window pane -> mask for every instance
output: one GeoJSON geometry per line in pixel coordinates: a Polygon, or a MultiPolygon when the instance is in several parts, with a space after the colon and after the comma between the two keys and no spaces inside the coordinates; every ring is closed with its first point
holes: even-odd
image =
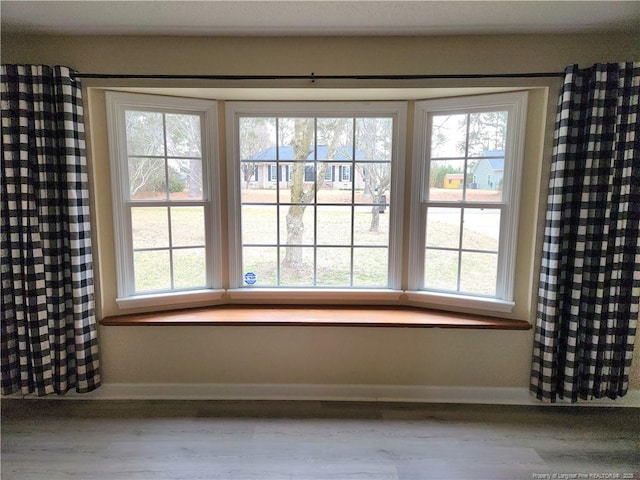
{"type": "Polygon", "coordinates": [[[243,244],[277,245],[277,206],[265,206],[243,205],[241,214],[242,220],[242,238],[243,244]]]}
{"type": "Polygon", "coordinates": [[[127,154],[131,156],[164,156],[164,145],[163,114],[155,112],[133,111],[125,111],[127,147],[127,154]]]}
{"type": "Polygon", "coordinates": [[[433,249],[427,248],[425,252],[424,269],[424,288],[433,289],[457,291],[458,266],[458,251],[452,251],[433,249]]]}
{"type": "Polygon", "coordinates": [[[362,196],[366,199],[364,203],[388,203],[390,199],[391,171],[391,164],[379,162],[377,163],[358,163],[355,165],[354,186],[356,193],[362,196]]]}
{"type": "Polygon", "coordinates": [[[467,168],[467,185],[466,198],[468,201],[491,202],[501,202],[502,200],[504,165],[504,153],[501,157],[488,157],[469,160],[467,168]]]}
{"type": "Polygon", "coordinates": [[[199,200],[203,198],[202,183],[202,161],[199,159],[183,160],[169,159],[168,164],[169,188],[169,196],[171,200],[199,200]]]}
{"type": "Polygon", "coordinates": [[[474,113],[469,115],[469,156],[489,156],[488,153],[496,150],[504,152],[506,143],[507,123],[507,111],[498,111],[494,112],[488,112],[474,113]]]}
{"type": "Polygon", "coordinates": [[[242,283],[246,286],[254,285],[259,287],[264,286],[275,286],[277,283],[278,247],[243,247],[242,253],[243,257],[243,275],[246,280],[242,283]]]}
{"type": "Polygon", "coordinates": [[[461,259],[461,266],[460,291],[470,293],[479,294],[496,295],[497,267],[497,254],[468,252],[462,252],[461,259]]]}
{"type": "Polygon", "coordinates": [[[193,206],[195,207],[171,207],[171,221],[172,243],[172,247],[201,246],[205,246],[205,224],[204,207],[193,206]]]}
{"type": "Polygon", "coordinates": [[[175,289],[187,288],[206,287],[206,257],[204,248],[190,248],[188,249],[179,249],[173,250],[174,284],[175,289]]]}
{"type": "Polygon", "coordinates": [[[135,288],[136,292],[154,291],[167,290],[171,289],[170,250],[154,250],[152,251],[142,251],[134,252],[134,270],[135,288]]]}
{"type": "Polygon", "coordinates": [[[351,182],[353,178],[352,165],[344,165],[339,169],[340,171],[338,178],[338,181],[342,183],[347,183],[351,182]]]}
{"type": "MultiPolygon", "coordinates": [[[[317,182],[316,175],[316,168],[315,164],[311,163],[299,164],[295,163],[293,169],[293,176],[300,168],[304,168],[304,182],[317,182]],[[304,167],[301,166],[304,165],[304,167]]],[[[322,178],[321,177],[318,171],[318,179],[322,178]]],[[[314,193],[311,189],[308,193],[314,193]]]]}
{"type": "Polygon", "coordinates": [[[431,117],[432,124],[431,143],[431,158],[457,158],[465,156],[466,142],[467,114],[461,114],[452,115],[448,114],[438,114],[431,117]]]}
{"type": "Polygon", "coordinates": [[[275,182],[268,181],[266,175],[268,174],[269,170],[267,165],[258,165],[257,170],[259,178],[264,180],[259,180],[259,185],[255,185],[252,181],[248,186],[243,180],[241,190],[241,199],[242,203],[277,203],[277,192],[275,182]]]}
{"type": "Polygon", "coordinates": [[[301,161],[314,159],[314,148],[315,143],[314,130],[314,118],[279,118],[279,131],[280,161],[289,161],[296,160],[301,161]]]}
{"type": "Polygon", "coordinates": [[[244,117],[239,119],[239,135],[240,157],[243,161],[247,160],[257,162],[263,162],[267,160],[276,161],[276,152],[275,148],[276,142],[276,123],[275,118],[251,117],[244,117]]]}
{"type": "Polygon", "coordinates": [[[317,248],[317,285],[322,286],[349,286],[351,275],[351,248],[317,248]]]}
{"type": "Polygon", "coordinates": [[[351,161],[353,157],[353,118],[317,118],[317,160],[322,161],[328,160],[343,161],[351,161]]]}
{"type": "Polygon", "coordinates": [[[281,270],[280,285],[285,286],[312,286],[314,282],[314,251],[313,247],[288,246],[280,249],[281,260],[281,270]]]}
{"type": "Polygon", "coordinates": [[[167,156],[202,158],[201,145],[201,133],[200,118],[198,115],[178,114],[166,114],[165,119],[166,123],[167,156]]]}
{"type": "Polygon", "coordinates": [[[276,118],[244,117],[239,119],[239,141],[241,165],[240,170],[241,195],[243,203],[250,202],[256,202],[277,203],[278,178],[286,183],[286,175],[279,171],[287,168],[283,165],[276,162],[280,154],[284,154],[286,149],[281,148],[279,153],[276,148],[276,118]]]}
{"type": "Polygon", "coordinates": [[[354,277],[353,282],[354,286],[386,287],[388,284],[388,248],[354,248],[354,277]]]}
{"type": "Polygon", "coordinates": [[[130,198],[134,200],[166,200],[166,183],[165,160],[152,158],[131,157],[128,161],[129,171],[129,186],[130,198]]]}
{"type": "Polygon", "coordinates": [[[356,160],[373,161],[390,161],[392,157],[393,119],[389,118],[358,118],[356,121],[356,160]]]}
{"type": "Polygon", "coordinates": [[[265,180],[269,181],[269,171],[263,171],[266,164],[262,164],[254,161],[241,161],[240,174],[241,176],[240,181],[242,190],[254,188],[252,189],[257,189],[265,186],[265,180]]]}
{"type": "Polygon", "coordinates": [[[280,245],[295,244],[313,245],[314,241],[314,212],[313,207],[308,206],[304,208],[299,205],[293,205],[289,206],[280,206],[280,245]]]}
{"type": "Polygon", "coordinates": [[[364,246],[369,245],[383,245],[387,246],[389,242],[389,214],[386,206],[360,206],[355,208],[354,237],[354,245],[364,246]]]}
{"type": "Polygon", "coordinates": [[[329,165],[328,168],[332,170],[334,174],[335,181],[330,182],[326,181],[322,183],[317,195],[317,204],[323,204],[332,203],[351,204],[352,202],[352,186],[351,182],[344,183],[339,181],[339,172],[341,172],[342,166],[336,165],[329,165]]]}
{"type": "Polygon", "coordinates": [[[140,207],[131,208],[132,241],[134,249],[153,248],[169,248],[168,211],[166,207],[140,207]]]}
{"type": "MultiPolygon", "coordinates": [[[[318,183],[321,188],[329,186],[333,186],[332,182],[340,182],[339,173],[339,169],[336,169],[336,164],[322,161],[318,161],[317,164],[318,173],[317,177],[318,183]]],[[[351,187],[347,184],[347,188],[351,187]]]]}
{"type": "Polygon", "coordinates": [[[323,187],[328,183],[326,182],[333,182],[336,177],[335,176],[335,165],[328,163],[327,163],[325,167],[325,173],[323,187]]]}
{"type": "Polygon", "coordinates": [[[308,203],[314,201],[314,193],[316,178],[316,167],[315,162],[292,162],[280,166],[280,182],[281,194],[290,195],[291,203],[308,203]]]}
{"type": "Polygon", "coordinates": [[[347,246],[351,245],[352,240],[351,231],[351,207],[331,206],[317,206],[317,244],[322,245],[347,246]]]}
{"type": "Polygon", "coordinates": [[[426,233],[426,247],[460,248],[460,242],[461,208],[440,208],[430,207],[427,212],[426,233]]]}
{"type": "Polygon", "coordinates": [[[464,161],[432,161],[430,165],[429,194],[429,200],[434,201],[459,201],[463,199],[464,171],[464,161]]]}
{"type": "Polygon", "coordinates": [[[501,213],[499,209],[478,209],[466,208],[464,211],[464,225],[462,243],[462,249],[483,250],[497,252],[499,243],[500,223],[501,213]]]}

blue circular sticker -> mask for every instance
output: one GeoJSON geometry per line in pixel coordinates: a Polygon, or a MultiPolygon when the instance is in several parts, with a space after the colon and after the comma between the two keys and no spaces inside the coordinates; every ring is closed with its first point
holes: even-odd
{"type": "Polygon", "coordinates": [[[248,285],[253,285],[256,283],[257,279],[257,277],[255,273],[251,272],[247,272],[244,276],[244,282],[248,285]]]}

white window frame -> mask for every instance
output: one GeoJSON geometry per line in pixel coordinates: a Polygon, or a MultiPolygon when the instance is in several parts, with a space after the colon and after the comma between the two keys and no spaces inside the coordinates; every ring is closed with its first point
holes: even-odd
{"type": "Polygon", "coordinates": [[[229,228],[229,296],[232,301],[280,301],[284,300],[315,301],[330,300],[338,302],[354,300],[399,301],[401,295],[403,214],[403,197],[405,177],[405,153],[407,104],[403,102],[245,102],[226,102],[227,171],[228,175],[227,191],[229,228]],[[241,208],[239,145],[239,119],[243,117],[347,117],[393,117],[393,140],[395,147],[392,160],[391,199],[389,237],[389,271],[387,288],[372,289],[334,288],[305,288],[285,287],[261,288],[244,286],[242,271],[241,208]]]}
{"type": "Polygon", "coordinates": [[[341,166],[341,182],[351,182],[351,166],[349,165],[345,165],[341,166]]]}
{"type": "Polygon", "coordinates": [[[179,304],[221,299],[223,292],[222,288],[221,216],[219,209],[214,207],[220,204],[219,167],[216,153],[217,141],[217,105],[216,101],[169,97],[106,91],[107,121],[109,139],[115,247],[116,251],[117,293],[116,303],[122,308],[132,308],[179,304]],[[135,293],[131,213],[131,207],[137,203],[129,198],[129,186],[125,112],[129,110],[155,111],[167,113],[196,114],[201,116],[202,166],[202,178],[203,200],[205,211],[206,287],[197,289],[165,291],[158,293],[139,294],[135,293]]]}
{"type": "Polygon", "coordinates": [[[524,151],[526,112],[528,93],[523,91],[480,96],[421,101],[415,103],[414,137],[410,223],[408,287],[407,296],[410,301],[428,306],[479,309],[500,312],[511,312],[515,305],[514,298],[516,255],[521,176],[524,151]],[[508,111],[506,148],[505,153],[505,170],[503,176],[503,214],[501,218],[498,259],[497,290],[495,297],[488,297],[454,293],[445,293],[427,290],[423,287],[426,219],[426,202],[428,198],[431,115],[439,113],[460,113],[479,112],[498,109],[508,111]]]}

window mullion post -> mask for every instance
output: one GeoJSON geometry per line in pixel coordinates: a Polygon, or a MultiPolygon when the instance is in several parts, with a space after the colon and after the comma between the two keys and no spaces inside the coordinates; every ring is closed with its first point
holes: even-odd
{"type": "Polygon", "coordinates": [[[352,156],[350,178],[351,176],[351,218],[350,259],[350,286],[354,287],[354,265],[355,253],[354,249],[355,233],[354,235],[355,227],[355,175],[356,137],[356,126],[357,124],[355,116],[352,120],[352,147],[351,158],[352,156]]]}
{"type": "Polygon", "coordinates": [[[463,195],[461,204],[461,208],[459,242],[458,258],[457,281],[457,291],[461,291],[461,277],[462,255],[462,246],[464,230],[465,212],[467,203],[466,194],[466,177],[468,164],[469,150],[470,119],[470,114],[466,113],[465,147],[463,169],[463,195]]]}
{"type": "Polygon", "coordinates": [[[169,173],[167,137],[166,114],[162,113],[163,137],[164,158],[165,170],[165,193],[167,213],[167,221],[169,248],[169,258],[170,262],[169,266],[170,272],[170,280],[171,290],[175,289],[174,268],[174,260],[171,221],[171,212],[169,190],[169,173]]]}
{"type": "Polygon", "coordinates": [[[317,287],[317,244],[318,246],[317,237],[317,214],[318,192],[321,185],[319,183],[319,178],[318,147],[317,140],[318,142],[317,127],[317,116],[314,119],[314,140],[313,144],[314,152],[313,150],[314,166],[314,202],[313,206],[314,214],[314,225],[313,258],[313,285],[317,287]]]}
{"type": "Polygon", "coordinates": [[[277,202],[276,207],[277,229],[276,228],[277,242],[277,254],[276,277],[276,285],[280,286],[281,280],[281,247],[280,224],[281,220],[280,189],[280,131],[280,117],[275,117],[276,135],[276,170],[275,174],[276,190],[276,196],[277,202]]]}

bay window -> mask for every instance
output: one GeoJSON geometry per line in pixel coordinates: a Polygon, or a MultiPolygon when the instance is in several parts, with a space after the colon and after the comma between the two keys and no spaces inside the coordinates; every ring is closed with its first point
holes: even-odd
{"type": "Polygon", "coordinates": [[[506,312],[513,308],[519,193],[522,166],[527,93],[516,92],[415,102],[412,165],[405,170],[407,102],[225,102],[226,152],[221,152],[217,140],[217,101],[107,92],[119,306],[124,307],[216,300],[227,302],[362,302],[418,305],[506,312]]]}

